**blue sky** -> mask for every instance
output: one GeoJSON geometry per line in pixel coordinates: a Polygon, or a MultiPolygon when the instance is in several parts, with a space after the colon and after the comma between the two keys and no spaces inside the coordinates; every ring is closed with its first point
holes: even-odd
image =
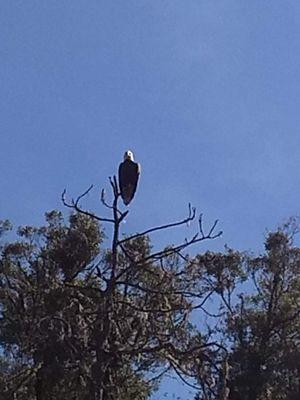
{"type": "MultiPolygon", "coordinates": [[[[142,176],[136,197],[130,208],[130,215],[123,227],[125,233],[182,217],[189,201],[203,213],[208,224],[218,217],[224,234],[220,240],[197,247],[194,251],[201,251],[205,248],[222,249],[225,243],[235,248],[261,250],[264,231],[272,228],[290,216],[299,214],[300,179],[300,133],[300,2],[287,0],[262,1],[258,0],[179,0],[80,1],[76,0],[1,1],[0,14],[0,171],[0,219],[9,218],[15,224],[42,224],[44,211],[61,208],[60,195],[64,187],[73,195],[81,193],[92,183],[97,187],[84,204],[101,214],[99,195],[101,186],[108,187],[107,177],[115,172],[125,150],[132,149],[142,166],[142,176]]],[[[175,242],[182,238],[183,231],[158,236],[155,244],[175,242]]]]}

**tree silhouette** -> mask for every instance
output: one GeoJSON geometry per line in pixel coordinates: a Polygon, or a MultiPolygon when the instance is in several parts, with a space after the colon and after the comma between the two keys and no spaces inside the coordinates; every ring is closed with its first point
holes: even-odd
{"type": "MultiPolygon", "coordinates": [[[[17,240],[1,243],[0,274],[0,386],[1,400],[146,400],[158,386],[161,378],[168,373],[175,374],[184,383],[198,390],[195,400],[295,400],[299,398],[299,349],[300,249],[292,244],[297,225],[289,224],[267,235],[264,254],[256,256],[227,248],[221,253],[208,252],[191,257],[187,252],[188,246],[218,237],[222,232],[215,232],[217,220],[205,234],[202,224],[202,214],[196,221],[196,210],[189,205],[187,216],[177,221],[152,227],[128,236],[122,235],[121,225],[128,212],[119,209],[118,202],[120,197],[116,177],[109,180],[112,190],[112,203],[108,202],[102,190],[101,202],[110,215],[101,217],[82,207],[82,202],[91,191],[91,187],[75,199],[68,200],[65,190],[62,195],[63,204],[72,211],[66,222],[59,210],[46,213],[46,226],[38,227],[27,226],[19,228],[17,240]],[[155,249],[151,245],[151,235],[159,231],[179,228],[193,221],[197,222],[197,232],[180,243],[155,249]],[[111,246],[107,249],[104,245],[104,223],[113,227],[111,246]],[[197,327],[191,323],[191,314],[195,311],[193,319],[200,318],[197,327]]],[[[0,237],[12,227],[7,220],[0,223],[0,237]]]]}
{"type": "Polygon", "coordinates": [[[61,213],[56,211],[46,214],[47,225],[39,228],[27,227],[20,228],[18,232],[21,240],[2,246],[0,299],[1,303],[0,337],[5,356],[3,360],[9,365],[3,365],[0,382],[4,398],[47,400],[54,399],[87,400],[146,399],[161,377],[168,371],[173,371],[186,383],[192,385],[190,379],[199,376],[197,364],[202,360],[208,360],[224,348],[216,341],[210,341],[210,335],[202,335],[189,323],[189,316],[194,309],[203,309],[214,290],[199,280],[200,274],[196,263],[183,252],[191,245],[220,236],[221,232],[215,233],[217,221],[204,233],[201,214],[198,220],[198,232],[181,243],[153,251],[151,246],[149,234],[182,226],[196,219],[196,210],[189,205],[188,215],[179,221],[150,228],[127,237],[120,237],[120,225],[129,212],[120,210],[118,206],[120,196],[116,176],[110,180],[113,196],[112,204],[106,200],[104,190],[101,195],[102,205],[111,212],[111,217],[101,217],[81,207],[81,202],[90,191],[92,186],[74,200],[68,201],[64,190],[61,200],[72,212],[66,225],[61,213]],[[102,249],[104,235],[101,224],[113,225],[113,233],[111,249],[102,249]]]}
{"type": "Polygon", "coordinates": [[[234,253],[230,259],[227,254],[208,254],[198,257],[199,267],[202,263],[202,269],[208,269],[211,273],[209,278],[220,282],[219,288],[215,293],[221,298],[223,315],[219,317],[224,323],[219,324],[216,334],[220,340],[228,350],[227,355],[222,361],[217,358],[211,363],[219,368],[210,372],[210,381],[203,380],[203,376],[199,375],[199,384],[203,386],[195,398],[199,400],[217,400],[221,399],[236,400],[297,400],[300,396],[300,350],[299,346],[300,318],[300,248],[293,245],[293,237],[295,233],[295,223],[280,228],[274,232],[269,233],[265,242],[265,254],[258,256],[245,253],[234,253]],[[245,281],[246,287],[238,283],[245,281]],[[215,384],[211,386],[212,377],[215,384]]]}

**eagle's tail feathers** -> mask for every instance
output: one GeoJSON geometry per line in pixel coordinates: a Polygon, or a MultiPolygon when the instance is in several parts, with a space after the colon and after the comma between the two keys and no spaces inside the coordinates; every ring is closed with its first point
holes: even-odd
{"type": "Polygon", "coordinates": [[[132,199],[133,195],[133,185],[128,185],[123,189],[122,194],[123,201],[125,205],[128,205],[132,199]]]}

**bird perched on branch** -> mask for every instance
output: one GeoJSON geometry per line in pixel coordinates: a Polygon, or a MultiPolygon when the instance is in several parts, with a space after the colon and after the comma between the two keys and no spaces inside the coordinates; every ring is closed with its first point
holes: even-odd
{"type": "Polygon", "coordinates": [[[134,161],[133,153],[129,150],[124,153],[124,160],[119,166],[119,185],[122,199],[125,205],[129,204],[133,198],[136,191],[138,181],[140,173],[140,164],[134,161]]]}

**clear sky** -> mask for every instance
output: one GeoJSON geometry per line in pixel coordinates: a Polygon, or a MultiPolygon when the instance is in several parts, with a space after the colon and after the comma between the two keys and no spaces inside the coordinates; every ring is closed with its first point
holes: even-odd
{"type": "MultiPolygon", "coordinates": [[[[96,188],[85,204],[100,214],[102,210],[98,195],[102,186],[109,188],[107,177],[116,172],[125,150],[131,149],[142,166],[142,174],[139,187],[123,232],[135,231],[184,216],[189,201],[203,213],[207,223],[219,218],[224,237],[214,242],[199,246],[193,251],[201,251],[205,248],[220,249],[226,244],[239,249],[261,249],[264,232],[282,222],[290,216],[299,214],[300,180],[300,2],[296,0],[105,0],[10,0],[0,2],[0,219],[9,218],[15,224],[42,224],[44,212],[55,208],[63,209],[59,196],[65,187],[74,197],[94,182],[96,188]]],[[[178,241],[182,233],[158,236],[164,243],[178,241]]],[[[168,398],[173,398],[167,384],[168,398]]]]}

